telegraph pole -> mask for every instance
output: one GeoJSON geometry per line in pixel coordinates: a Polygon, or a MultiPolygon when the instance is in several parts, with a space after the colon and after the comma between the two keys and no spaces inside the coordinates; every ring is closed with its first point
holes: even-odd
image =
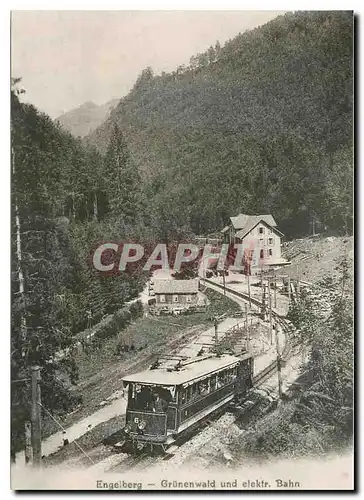
{"type": "Polygon", "coordinates": [[[246,331],[247,336],[248,334],[248,307],[246,303],[245,306],[245,317],[246,331]]]}
{"type": "Polygon", "coordinates": [[[262,297],[261,301],[263,302],[264,295],[263,284],[263,272],[261,267],[261,283],[262,297]]]}
{"type": "Polygon", "coordinates": [[[278,331],[278,326],[279,325],[275,324],[275,331],[276,343],[277,363],[278,384],[279,396],[280,400],[282,397],[282,382],[281,365],[282,361],[281,356],[279,344],[278,331]]]}
{"type": "Polygon", "coordinates": [[[32,461],[31,460],[32,455],[31,426],[31,422],[27,421],[25,423],[25,463],[27,464],[32,461]]]}
{"type": "Polygon", "coordinates": [[[270,342],[272,345],[273,341],[272,324],[272,309],[271,290],[271,285],[270,287],[271,281],[269,276],[268,281],[268,291],[269,309],[269,314],[270,332],[270,342]]]}
{"type": "Polygon", "coordinates": [[[223,282],[224,296],[226,296],[226,291],[225,276],[225,265],[224,268],[222,272],[223,272],[223,282]]]}
{"type": "Polygon", "coordinates": [[[277,285],[276,274],[274,277],[274,307],[276,310],[277,306],[277,285]]]}
{"type": "Polygon", "coordinates": [[[291,298],[291,281],[289,276],[288,279],[288,294],[289,304],[290,306],[291,298]]]}
{"type": "Polygon", "coordinates": [[[41,463],[41,395],[40,382],[41,378],[39,366],[32,366],[31,369],[32,397],[31,422],[32,424],[31,429],[32,435],[31,437],[33,453],[33,467],[39,467],[41,463]]]}
{"type": "Polygon", "coordinates": [[[214,317],[214,321],[215,337],[215,344],[217,347],[218,341],[218,324],[217,319],[218,318],[214,317]]]}
{"type": "Polygon", "coordinates": [[[248,285],[249,304],[249,308],[251,309],[251,297],[250,280],[250,271],[251,267],[250,266],[250,261],[248,264],[248,271],[247,275],[248,285]]]}

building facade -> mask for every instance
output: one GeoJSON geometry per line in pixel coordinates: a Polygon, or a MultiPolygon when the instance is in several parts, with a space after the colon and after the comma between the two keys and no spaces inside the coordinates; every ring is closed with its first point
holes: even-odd
{"type": "Polygon", "coordinates": [[[151,288],[151,295],[153,295],[155,299],[155,306],[162,308],[176,309],[180,308],[184,309],[198,304],[198,299],[199,279],[183,280],[168,280],[156,279],[151,288]]]}
{"type": "Polygon", "coordinates": [[[250,215],[241,214],[236,217],[230,217],[230,224],[223,229],[223,238],[225,243],[236,244],[243,244],[246,249],[246,255],[250,262],[250,274],[257,274],[263,271],[282,267],[290,263],[286,259],[282,258],[281,251],[283,235],[277,228],[277,224],[271,214],[248,216],[250,215]]]}

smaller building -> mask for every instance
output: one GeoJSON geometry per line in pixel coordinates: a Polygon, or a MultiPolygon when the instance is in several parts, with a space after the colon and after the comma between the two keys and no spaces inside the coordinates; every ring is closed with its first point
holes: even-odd
{"type": "Polygon", "coordinates": [[[155,279],[153,283],[152,289],[154,293],[153,294],[155,298],[155,306],[161,308],[163,307],[172,309],[176,309],[180,308],[185,309],[198,304],[199,279],[181,280],[168,279],[170,280],[155,279]]]}

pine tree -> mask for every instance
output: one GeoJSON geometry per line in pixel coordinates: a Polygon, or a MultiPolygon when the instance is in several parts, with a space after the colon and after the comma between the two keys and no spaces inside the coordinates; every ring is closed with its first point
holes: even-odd
{"type": "Polygon", "coordinates": [[[109,200],[110,210],[113,216],[127,224],[135,220],[136,214],[138,209],[137,204],[137,195],[139,179],[138,171],[131,162],[130,154],[123,135],[118,125],[115,123],[111,136],[105,158],[105,181],[109,195],[109,200]]]}
{"type": "MultiPolygon", "coordinates": [[[[50,118],[38,113],[33,106],[20,103],[15,92],[12,92],[12,132],[11,136],[13,173],[12,178],[12,216],[11,225],[12,270],[11,371],[12,380],[28,379],[30,366],[37,365],[41,366],[42,384],[42,400],[44,405],[54,411],[65,410],[72,405],[72,398],[55,373],[72,374],[75,369],[72,358],[65,357],[58,361],[54,361],[54,353],[70,345],[71,339],[70,330],[63,317],[61,303],[58,299],[60,289],[71,283],[72,265],[68,244],[61,236],[57,221],[62,200],[62,188],[59,184],[60,174],[59,151],[61,139],[50,118]]],[[[12,389],[12,444],[15,448],[20,445],[24,429],[24,420],[29,419],[30,397],[30,386],[17,382],[12,389]]]]}

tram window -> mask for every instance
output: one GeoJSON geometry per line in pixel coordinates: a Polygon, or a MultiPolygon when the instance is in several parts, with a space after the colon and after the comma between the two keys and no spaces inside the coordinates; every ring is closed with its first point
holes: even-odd
{"type": "Polygon", "coordinates": [[[217,379],[216,375],[215,375],[211,377],[210,382],[210,390],[211,392],[215,390],[216,388],[217,379]]]}
{"type": "Polygon", "coordinates": [[[167,387],[162,387],[160,390],[162,399],[163,397],[169,402],[176,402],[176,400],[177,392],[175,387],[171,387],[165,386],[167,387]]]}
{"type": "Polygon", "coordinates": [[[191,397],[191,390],[192,390],[191,386],[188,386],[186,389],[186,402],[190,401],[191,397]]]}
{"type": "Polygon", "coordinates": [[[140,410],[152,410],[154,402],[154,397],[152,393],[151,389],[149,386],[145,386],[137,385],[136,388],[136,407],[140,410]]]}
{"type": "Polygon", "coordinates": [[[199,397],[200,393],[200,388],[198,383],[194,383],[192,387],[192,398],[193,400],[199,397]]]}
{"type": "Polygon", "coordinates": [[[181,395],[181,404],[185,404],[187,401],[187,390],[185,389],[186,390],[182,390],[181,395]]]}
{"type": "Polygon", "coordinates": [[[221,374],[222,381],[223,385],[226,385],[228,382],[228,374],[226,370],[224,370],[221,374]]]}
{"type": "Polygon", "coordinates": [[[199,387],[199,389],[200,395],[205,395],[209,393],[209,387],[208,380],[207,380],[200,382],[199,387]]]}

